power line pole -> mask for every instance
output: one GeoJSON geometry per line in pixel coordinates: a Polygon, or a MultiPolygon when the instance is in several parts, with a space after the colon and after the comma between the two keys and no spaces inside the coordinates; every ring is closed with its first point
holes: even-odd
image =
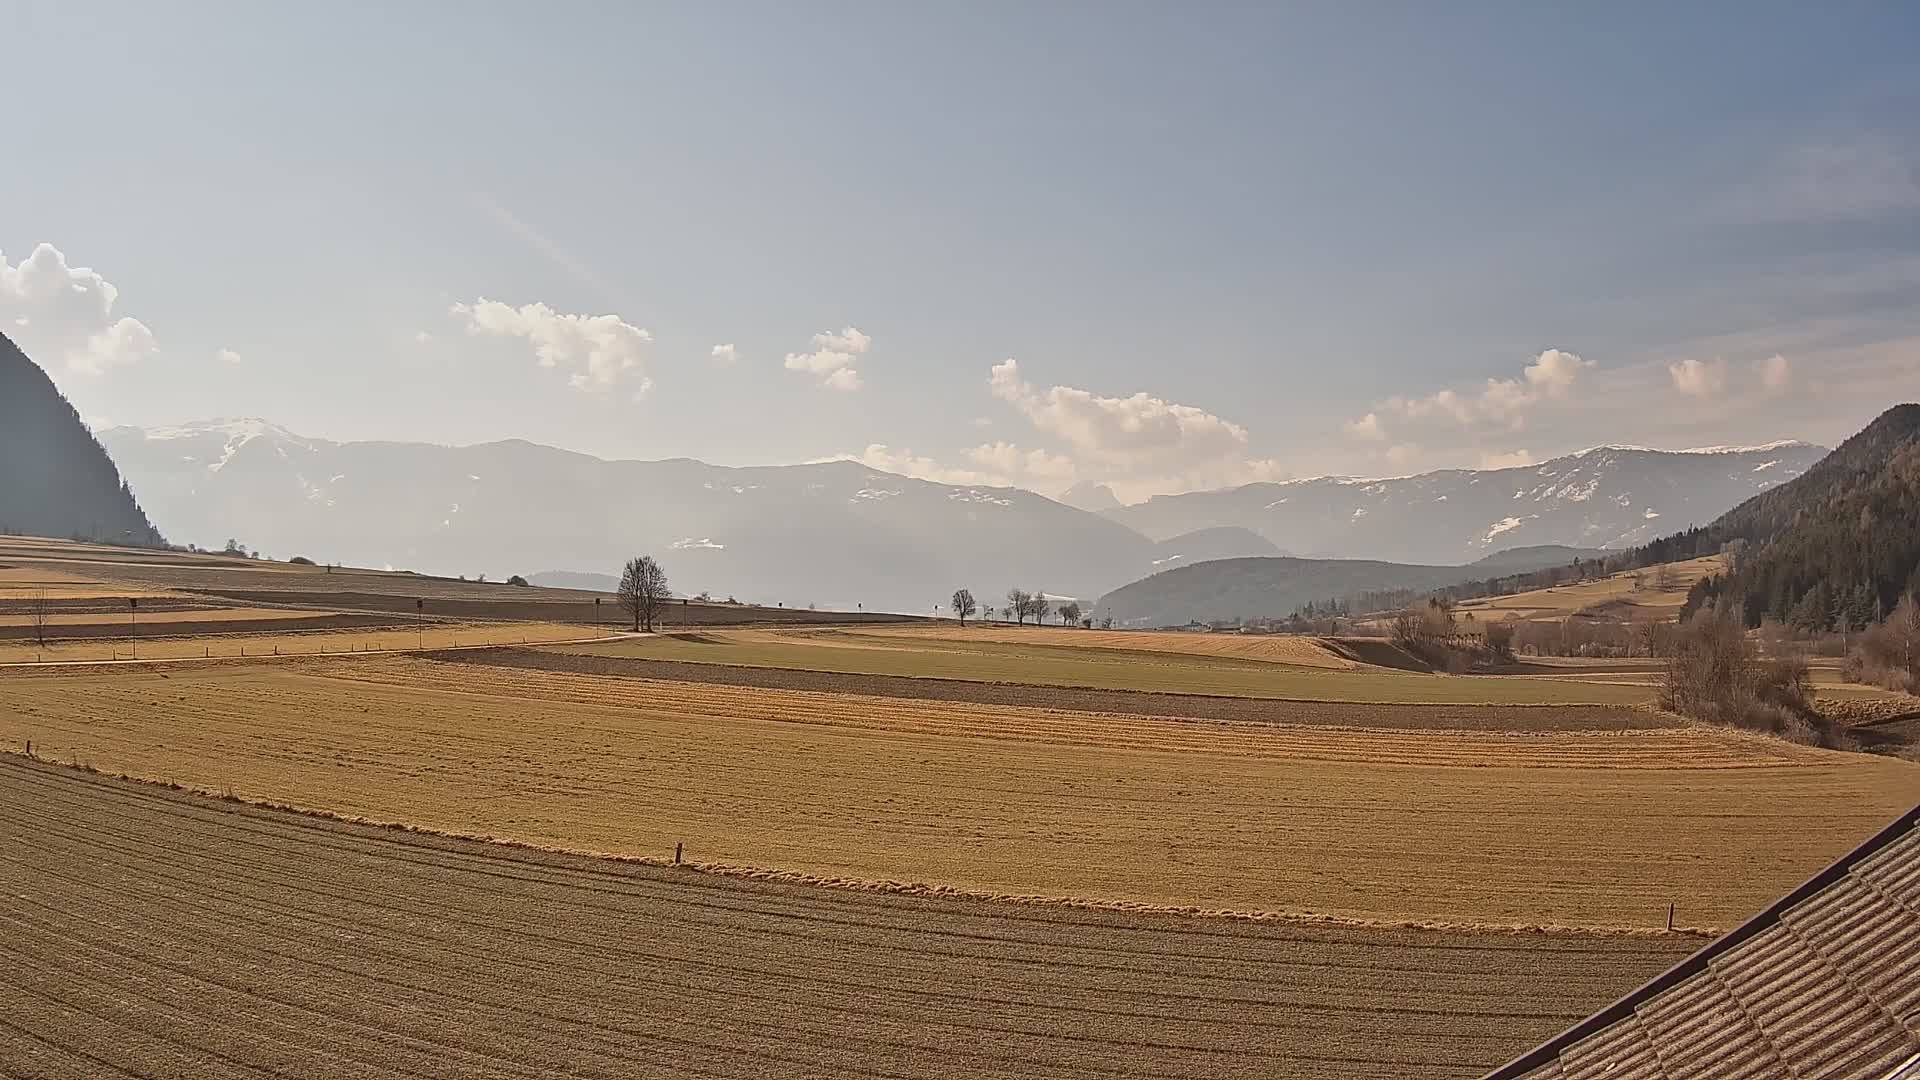
{"type": "Polygon", "coordinates": [[[137,660],[137,598],[129,596],[128,600],[130,611],[130,635],[131,655],[137,660]]]}

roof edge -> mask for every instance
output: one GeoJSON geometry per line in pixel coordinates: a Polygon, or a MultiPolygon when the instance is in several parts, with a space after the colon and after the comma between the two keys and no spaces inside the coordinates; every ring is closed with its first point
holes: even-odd
{"type": "Polygon", "coordinates": [[[1838,881],[1852,868],[1910,830],[1920,826],[1920,805],[1915,806],[1841,857],[1737,927],[1569,1029],[1487,1074],[1482,1080],[1515,1080],[1556,1059],[1565,1048],[1630,1016],[1638,1004],[1705,970],[1710,962],[1776,924],[1785,911],[1838,881]]]}

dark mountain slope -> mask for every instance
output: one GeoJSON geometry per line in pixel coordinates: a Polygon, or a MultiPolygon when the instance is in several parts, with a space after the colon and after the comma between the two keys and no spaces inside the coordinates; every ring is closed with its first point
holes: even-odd
{"type": "MultiPolygon", "coordinates": [[[[1166,570],[1109,593],[1098,604],[1095,616],[1126,626],[1168,626],[1188,623],[1284,617],[1308,603],[1388,590],[1430,590],[1487,576],[1487,567],[1481,565],[1455,566],[1420,565],[1364,560],[1252,557],[1219,559],[1166,570]]],[[[1521,572],[1567,563],[1577,551],[1549,546],[1501,554],[1502,571],[1521,572]]]]}
{"type": "Polygon", "coordinates": [[[8,338],[0,334],[0,531],[58,537],[76,536],[113,543],[153,546],[163,541],[137,503],[111,459],[49,377],[8,338]]]}
{"type": "Polygon", "coordinates": [[[1732,541],[1744,544],[1733,572],[1701,583],[1689,601],[1688,610],[1723,597],[1739,605],[1750,626],[1769,615],[1812,629],[1829,629],[1843,620],[1855,627],[1892,607],[1904,593],[1920,591],[1920,405],[1906,404],[1890,409],[1797,479],[1742,503],[1707,527],[1648,545],[1648,552],[1665,560],[1716,551],[1732,541]]]}

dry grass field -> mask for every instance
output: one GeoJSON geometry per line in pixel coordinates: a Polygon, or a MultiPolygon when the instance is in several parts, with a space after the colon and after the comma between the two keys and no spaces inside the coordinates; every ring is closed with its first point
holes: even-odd
{"type": "MultiPolygon", "coordinates": [[[[887,676],[1118,690],[1301,700],[1428,704],[1636,704],[1652,700],[1646,687],[1565,679],[1428,675],[1357,664],[1304,666],[1277,660],[1159,649],[1133,649],[1096,644],[1105,631],[1059,631],[1070,643],[1020,640],[1017,629],[1007,639],[959,637],[956,627],[945,635],[862,628],[858,630],[767,632],[709,631],[559,647],[562,651],[579,655],[887,676]]],[[[1288,647],[1323,649],[1301,639],[1288,647]]]]}
{"type": "Polygon", "coordinates": [[[894,638],[963,642],[978,642],[1108,649],[1153,653],[1157,652],[1273,662],[1287,665],[1344,670],[1355,666],[1354,662],[1333,652],[1316,639],[1305,636],[1217,634],[1162,631],[1092,630],[1052,626],[1028,627],[973,623],[962,629],[955,623],[939,625],[871,629],[861,636],[882,641],[894,638]]]}
{"type": "Polygon", "coordinates": [[[256,632],[254,622],[216,620],[148,626],[143,615],[138,641],[127,638],[123,618],[112,635],[56,641],[42,648],[28,635],[0,639],[0,664],[87,664],[105,661],[314,656],[334,654],[468,648],[485,645],[516,645],[575,641],[592,637],[595,631],[576,625],[529,623],[457,623],[429,621],[417,627],[410,621],[364,616],[327,616],[283,620],[269,632],[256,632]]]}
{"type": "Polygon", "coordinates": [[[1671,621],[1677,616],[1691,587],[1700,579],[1721,571],[1725,557],[1715,555],[1669,564],[1670,580],[1662,587],[1658,569],[1647,569],[1623,572],[1596,580],[1505,596],[1463,601],[1455,609],[1460,614],[1471,612],[1479,619],[1557,620],[1584,611],[1597,611],[1612,618],[1636,621],[1671,621]]]}
{"type": "Polygon", "coordinates": [[[717,867],[778,869],[804,879],[876,887],[920,884],[1009,899],[1074,899],[1188,910],[1322,914],[1379,923],[1642,928],[1660,925],[1672,900],[1684,925],[1732,925],[1920,797],[1920,766],[1871,757],[1818,751],[1729,732],[1680,729],[1593,732],[1409,730],[1225,723],[647,681],[377,656],[273,663],[0,675],[0,741],[52,758],[249,798],[575,851],[660,856],[684,841],[689,859],[717,867]]]}
{"type": "Polygon", "coordinates": [[[955,901],[766,883],[445,839],[264,810],[0,756],[0,975],[0,1074],[12,1077],[97,1077],[516,1078],[1017,1078],[1021,1079],[1470,1077],[1555,1031],[1694,948],[1690,938],[1418,932],[1215,921],[955,901]]]}

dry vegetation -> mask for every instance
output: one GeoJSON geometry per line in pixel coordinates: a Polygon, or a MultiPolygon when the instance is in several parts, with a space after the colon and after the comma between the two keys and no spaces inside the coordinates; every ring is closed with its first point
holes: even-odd
{"type": "Polygon", "coordinates": [[[1724,556],[1715,555],[1655,567],[1626,571],[1590,581],[1498,597],[1460,601],[1455,610],[1463,617],[1470,612],[1479,620],[1515,618],[1532,621],[1553,620],[1584,613],[1637,622],[1675,620],[1694,582],[1724,570],[1724,556]]]}
{"type": "Polygon", "coordinates": [[[355,627],[360,617],[340,616],[290,620],[271,633],[252,632],[248,623],[201,622],[185,628],[148,627],[143,619],[137,642],[125,636],[124,619],[116,635],[56,641],[43,648],[29,637],[0,641],[0,664],[89,664],[105,661],[312,656],[349,653],[409,651],[581,641],[595,632],[576,625],[525,623],[450,623],[429,621],[417,629],[412,623],[383,618],[353,629],[325,629],[343,623],[355,627]],[[195,631],[191,636],[177,636],[182,628],[195,631]]]}
{"type": "Polygon", "coordinates": [[[1100,647],[1081,644],[1108,632],[1080,630],[1074,645],[994,640],[865,630],[775,633],[718,631],[565,646],[561,651],[588,656],[889,676],[1129,691],[1295,700],[1430,704],[1633,704],[1651,701],[1651,691],[1631,685],[1517,678],[1449,677],[1411,673],[1358,664],[1337,668],[1187,652],[1100,647]]]}
{"type": "Polygon", "coordinates": [[[374,657],[259,666],[201,664],[143,673],[118,668],[85,678],[5,674],[0,740],[55,758],[241,796],[573,850],[659,856],[685,841],[690,859],[846,883],[922,882],[997,897],[1072,897],[1190,909],[1329,914],[1357,919],[1494,925],[1655,926],[1676,899],[1684,923],[1726,926],[1745,916],[1914,801],[1920,770],[1904,763],[1802,748],[1742,733],[1671,729],[1598,733],[1406,732],[1221,724],[603,678],[374,657]]]}
{"type": "Polygon", "coordinates": [[[1446,933],[1199,921],[926,899],[755,882],[442,839],[264,810],[0,758],[0,889],[13,899],[0,914],[0,1075],[198,1077],[294,1071],[304,1077],[646,1077],[1143,1078],[1471,1076],[1549,1034],[1693,948],[1690,939],[1446,933]]]}
{"type": "Polygon", "coordinates": [[[878,629],[862,633],[872,639],[899,638],[962,642],[990,642],[1167,653],[1263,661],[1314,668],[1349,669],[1357,665],[1332,651],[1314,638],[1305,636],[1220,634],[1152,631],[1098,630],[1058,627],[1015,627],[991,624],[974,625],[961,630],[951,625],[878,629]]]}

